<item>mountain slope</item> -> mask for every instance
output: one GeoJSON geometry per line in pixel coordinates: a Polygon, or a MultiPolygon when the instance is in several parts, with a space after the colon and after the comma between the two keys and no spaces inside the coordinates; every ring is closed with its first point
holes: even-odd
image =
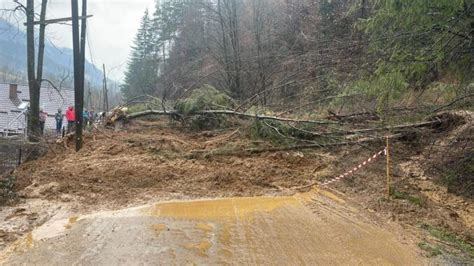
{"type": "MultiPolygon", "coordinates": [[[[4,73],[0,77],[0,82],[9,82],[11,77],[15,76],[17,80],[26,80],[26,33],[15,26],[4,20],[0,19],[0,73],[4,73]]],[[[53,80],[58,79],[64,76],[68,73],[71,80],[73,75],[73,51],[68,48],[62,48],[56,47],[50,42],[46,40],[45,47],[44,74],[45,77],[53,80]]],[[[101,84],[102,74],[100,70],[88,61],[86,61],[85,71],[87,80],[93,84],[101,84]]]]}

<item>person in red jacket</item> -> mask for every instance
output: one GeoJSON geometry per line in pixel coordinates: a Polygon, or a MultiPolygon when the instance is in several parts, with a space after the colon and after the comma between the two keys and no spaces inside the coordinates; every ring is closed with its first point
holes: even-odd
{"type": "Polygon", "coordinates": [[[68,107],[65,113],[65,114],[67,121],[67,132],[69,133],[73,131],[74,131],[75,119],[75,111],[73,106],[72,105],[68,107]]]}

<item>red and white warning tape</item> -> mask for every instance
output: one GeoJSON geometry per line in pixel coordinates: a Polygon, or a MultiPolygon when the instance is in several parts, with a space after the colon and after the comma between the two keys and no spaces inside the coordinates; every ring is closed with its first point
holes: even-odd
{"type": "Polygon", "coordinates": [[[362,163],[352,169],[341,175],[332,179],[328,180],[321,184],[322,186],[326,186],[339,181],[349,176],[350,176],[362,168],[370,163],[374,162],[376,159],[382,155],[386,156],[387,152],[386,147],[385,149],[375,154],[371,157],[366,160],[362,163]]]}

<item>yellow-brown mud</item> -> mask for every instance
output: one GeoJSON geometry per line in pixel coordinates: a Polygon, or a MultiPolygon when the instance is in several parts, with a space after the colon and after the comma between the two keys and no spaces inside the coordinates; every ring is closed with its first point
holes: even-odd
{"type": "Polygon", "coordinates": [[[81,223],[62,232],[51,232],[51,239],[46,235],[40,240],[30,239],[37,244],[27,246],[23,253],[12,250],[2,252],[3,263],[20,264],[34,262],[38,264],[58,263],[97,264],[108,263],[217,264],[238,265],[257,264],[261,265],[288,264],[377,265],[406,265],[423,264],[427,262],[416,252],[414,243],[403,242],[387,228],[382,228],[359,215],[358,211],[343,199],[328,191],[315,190],[311,192],[288,197],[256,197],[217,199],[171,202],[164,202],[138,208],[96,214],[80,217],[81,223]],[[53,255],[49,250],[56,250],[53,255]]]}

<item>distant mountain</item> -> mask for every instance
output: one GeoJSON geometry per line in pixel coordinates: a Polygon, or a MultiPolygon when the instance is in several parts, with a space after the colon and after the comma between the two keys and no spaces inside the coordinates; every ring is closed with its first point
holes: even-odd
{"type": "MultiPolygon", "coordinates": [[[[0,18],[0,73],[4,72],[0,78],[0,82],[7,82],[8,77],[13,75],[18,78],[20,76],[22,80],[26,80],[26,33],[15,26],[0,18]]],[[[46,40],[45,47],[44,72],[44,77],[54,80],[57,80],[63,77],[65,73],[69,73],[70,78],[67,82],[69,87],[72,83],[73,71],[73,49],[56,47],[46,40]]],[[[90,62],[86,61],[85,72],[86,80],[94,86],[101,86],[102,80],[102,72],[90,62]]]]}

